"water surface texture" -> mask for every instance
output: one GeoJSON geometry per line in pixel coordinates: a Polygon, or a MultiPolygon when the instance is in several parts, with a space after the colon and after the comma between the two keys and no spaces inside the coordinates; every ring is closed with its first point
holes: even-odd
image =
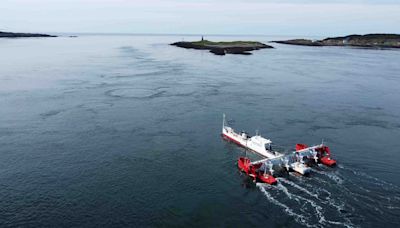
{"type": "MultiPolygon", "coordinates": [[[[400,225],[400,51],[326,47],[304,47],[273,44],[276,48],[256,51],[250,56],[233,55],[216,56],[205,51],[180,49],[166,44],[174,41],[200,39],[196,37],[165,36],[83,36],[76,38],[22,39],[0,39],[0,226],[5,227],[117,227],[136,226],[287,227],[394,227],[400,225]],[[221,139],[222,113],[226,113],[230,124],[237,130],[258,131],[272,140],[281,151],[291,151],[296,143],[317,144],[323,139],[329,146],[339,165],[335,168],[318,167],[308,178],[294,175],[279,179],[279,185],[254,184],[238,171],[236,161],[245,151],[221,139]]],[[[266,42],[277,37],[207,37],[214,40],[229,40],[248,39],[266,42]]]]}

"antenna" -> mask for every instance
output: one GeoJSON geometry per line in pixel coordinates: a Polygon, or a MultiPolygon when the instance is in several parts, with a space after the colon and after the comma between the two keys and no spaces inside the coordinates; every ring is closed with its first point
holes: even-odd
{"type": "Polygon", "coordinates": [[[245,154],[246,159],[247,157],[247,147],[248,149],[247,144],[248,140],[246,140],[245,154]]]}

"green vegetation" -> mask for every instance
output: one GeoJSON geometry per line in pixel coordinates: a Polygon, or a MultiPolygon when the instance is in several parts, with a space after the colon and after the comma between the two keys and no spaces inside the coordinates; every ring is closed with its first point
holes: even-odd
{"type": "Polygon", "coordinates": [[[321,40],[317,40],[297,39],[282,41],[273,41],[278,43],[294,45],[313,46],[349,46],[354,47],[377,48],[400,48],[400,35],[394,34],[369,34],[365,35],[352,35],[341,37],[336,37],[328,38],[321,40]]]}
{"type": "Polygon", "coordinates": [[[225,41],[217,42],[206,40],[202,40],[200,41],[196,41],[190,42],[190,43],[198,45],[264,45],[260,42],[254,41],[225,41]]]}
{"type": "Polygon", "coordinates": [[[274,48],[260,42],[254,41],[227,41],[215,42],[207,40],[203,40],[198,41],[188,42],[177,42],[170,45],[178,46],[182,48],[203,50],[205,49],[210,50],[210,52],[217,55],[234,54],[251,55],[250,51],[262,49],[267,48],[274,48]]]}

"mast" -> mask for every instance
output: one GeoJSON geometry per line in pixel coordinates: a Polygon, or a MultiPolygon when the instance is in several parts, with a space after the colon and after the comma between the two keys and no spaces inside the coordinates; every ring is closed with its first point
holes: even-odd
{"type": "Polygon", "coordinates": [[[223,120],[222,127],[224,130],[225,124],[225,114],[223,112],[223,120]]]}

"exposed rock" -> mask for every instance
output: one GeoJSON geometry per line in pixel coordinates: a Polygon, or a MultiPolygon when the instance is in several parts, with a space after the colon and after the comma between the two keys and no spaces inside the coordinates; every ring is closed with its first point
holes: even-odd
{"type": "Polygon", "coordinates": [[[184,48],[193,49],[206,50],[210,50],[210,52],[217,55],[234,54],[251,55],[250,51],[257,50],[265,48],[274,48],[271,46],[267,45],[260,42],[248,41],[243,41],[221,42],[214,42],[206,40],[200,40],[202,41],[188,42],[177,42],[170,45],[172,45],[184,48]]]}

